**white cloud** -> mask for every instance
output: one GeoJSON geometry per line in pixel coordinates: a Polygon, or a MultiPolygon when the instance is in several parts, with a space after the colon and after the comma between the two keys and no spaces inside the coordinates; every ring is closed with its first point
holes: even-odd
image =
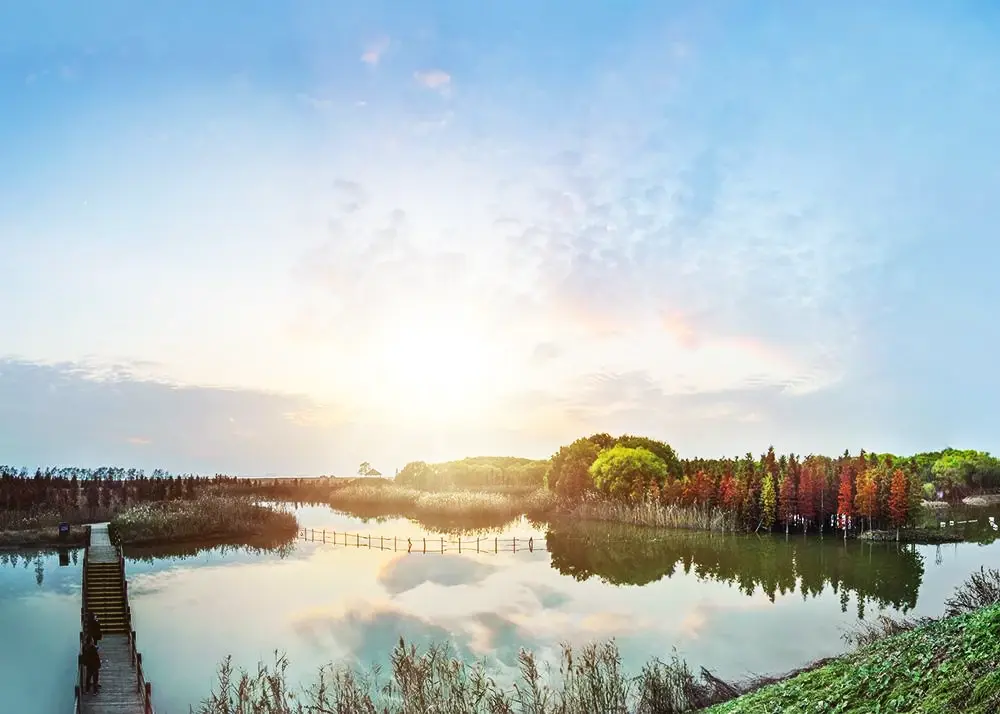
{"type": "Polygon", "coordinates": [[[434,69],[425,71],[415,71],[414,76],[415,80],[425,88],[438,91],[442,93],[447,93],[450,89],[452,85],[452,78],[450,74],[440,69],[434,69]]]}

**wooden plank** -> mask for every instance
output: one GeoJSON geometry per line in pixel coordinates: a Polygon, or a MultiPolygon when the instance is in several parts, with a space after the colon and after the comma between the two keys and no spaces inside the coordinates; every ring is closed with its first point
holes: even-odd
{"type": "MultiPolygon", "coordinates": [[[[142,694],[139,690],[138,674],[131,658],[131,648],[128,632],[116,632],[115,621],[110,619],[103,630],[103,636],[98,645],[101,658],[101,665],[98,692],[80,692],[80,711],[84,714],[144,714],[145,710],[142,694]]],[[[93,592],[88,592],[85,606],[108,614],[113,610],[123,613],[127,605],[119,571],[112,577],[105,567],[93,568],[93,574],[88,566],[102,564],[119,564],[118,550],[111,543],[106,524],[99,524],[91,527],[91,539],[85,559],[88,583],[93,587],[93,592]]]]}
{"type": "Polygon", "coordinates": [[[99,644],[102,663],[100,671],[100,690],[96,693],[81,693],[81,711],[85,714],[142,714],[144,706],[138,687],[137,673],[131,662],[128,638],[126,634],[110,634],[104,636],[99,644]]]}
{"type": "Polygon", "coordinates": [[[108,532],[108,524],[96,524],[91,527],[91,540],[89,548],[87,550],[87,556],[90,561],[96,563],[114,563],[118,562],[118,556],[117,551],[111,542],[108,532]]]}

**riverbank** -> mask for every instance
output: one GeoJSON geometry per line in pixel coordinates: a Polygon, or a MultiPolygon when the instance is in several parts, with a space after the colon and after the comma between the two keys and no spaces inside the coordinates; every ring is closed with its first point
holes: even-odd
{"type": "Polygon", "coordinates": [[[126,507],[110,521],[109,531],[116,542],[133,546],[149,546],[182,543],[232,542],[238,540],[246,540],[294,538],[298,528],[298,521],[293,513],[256,504],[251,499],[232,497],[202,497],[195,500],[171,501],[126,507]]]}
{"type": "Polygon", "coordinates": [[[85,525],[71,526],[70,533],[63,537],[59,535],[58,526],[7,531],[0,531],[0,550],[4,550],[28,548],[83,547],[86,543],[85,525]]]}
{"type": "Polygon", "coordinates": [[[760,712],[811,712],[835,710],[844,714],[860,714],[875,711],[912,712],[964,712],[968,714],[992,714],[1000,709],[1000,647],[1000,605],[993,605],[977,611],[936,621],[913,630],[877,641],[855,652],[830,661],[816,668],[707,709],[706,714],[748,714],[760,712]]]}

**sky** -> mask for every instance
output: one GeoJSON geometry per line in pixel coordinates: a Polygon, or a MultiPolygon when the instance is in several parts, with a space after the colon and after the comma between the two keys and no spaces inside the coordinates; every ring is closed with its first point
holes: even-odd
{"type": "Polygon", "coordinates": [[[780,451],[837,454],[846,448],[907,453],[951,446],[998,451],[1000,256],[1000,6],[990,2],[586,2],[164,1],[0,2],[0,463],[157,466],[180,472],[301,475],[354,473],[362,460],[389,475],[410,460],[437,461],[473,455],[550,456],[560,445],[596,431],[641,433],[668,441],[686,458],[780,451]]]}

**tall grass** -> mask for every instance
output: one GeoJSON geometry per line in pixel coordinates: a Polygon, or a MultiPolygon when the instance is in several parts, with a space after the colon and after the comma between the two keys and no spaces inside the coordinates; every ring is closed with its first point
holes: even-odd
{"type": "Polygon", "coordinates": [[[468,663],[456,657],[448,645],[431,645],[423,652],[401,639],[391,654],[388,676],[384,678],[378,668],[363,673],[344,666],[329,665],[321,669],[313,685],[297,690],[289,684],[286,658],[276,654],[274,665],[259,665],[255,673],[235,670],[229,657],[220,665],[216,686],[194,712],[198,714],[360,714],[499,714],[669,714],[689,711],[727,699],[743,691],[737,686],[727,684],[704,671],[697,677],[676,657],[669,663],[653,660],[637,676],[624,673],[620,654],[614,642],[587,645],[578,651],[564,646],[557,672],[544,671],[533,654],[523,649],[518,657],[518,675],[506,685],[490,674],[485,662],[468,663]]]}
{"type": "Polygon", "coordinates": [[[955,592],[945,603],[946,608],[945,615],[949,617],[977,610],[991,605],[1000,604],[1000,570],[994,569],[985,570],[982,565],[978,573],[974,572],[955,592]]]}
{"type": "Polygon", "coordinates": [[[453,491],[425,491],[396,485],[389,481],[368,479],[351,482],[331,490],[329,504],[333,507],[362,517],[397,516],[433,523],[435,527],[460,522],[466,524],[477,523],[496,526],[507,524],[523,515],[539,517],[549,512],[555,504],[555,496],[544,490],[533,490],[526,493],[459,490],[453,491]]]}
{"type": "Polygon", "coordinates": [[[580,520],[608,521],[627,524],[678,529],[692,529],[708,531],[733,531],[735,526],[734,514],[718,508],[704,508],[692,506],[682,506],[673,504],[665,505],[654,500],[646,500],[636,503],[628,503],[602,498],[591,498],[583,501],[570,510],[570,516],[580,520]]]}
{"type": "Polygon", "coordinates": [[[193,540],[203,540],[268,536],[294,536],[298,528],[296,516],[290,512],[256,504],[251,499],[234,497],[203,497],[195,500],[162,502],[137,505],[125,508],[115,516],[110,525],[114,537],[124,544],[144,544],[193,540]]]}
{"type": "Polygon", "coordinates": [[[40,508],[30,511],[0,510],[0,531],[16,531],[55,528],[61,522],[76,524],[107,521],[111,519],[118,510],[116,506],[110,507],[69,507],[61,509],[53,508],[40,508]]]}

